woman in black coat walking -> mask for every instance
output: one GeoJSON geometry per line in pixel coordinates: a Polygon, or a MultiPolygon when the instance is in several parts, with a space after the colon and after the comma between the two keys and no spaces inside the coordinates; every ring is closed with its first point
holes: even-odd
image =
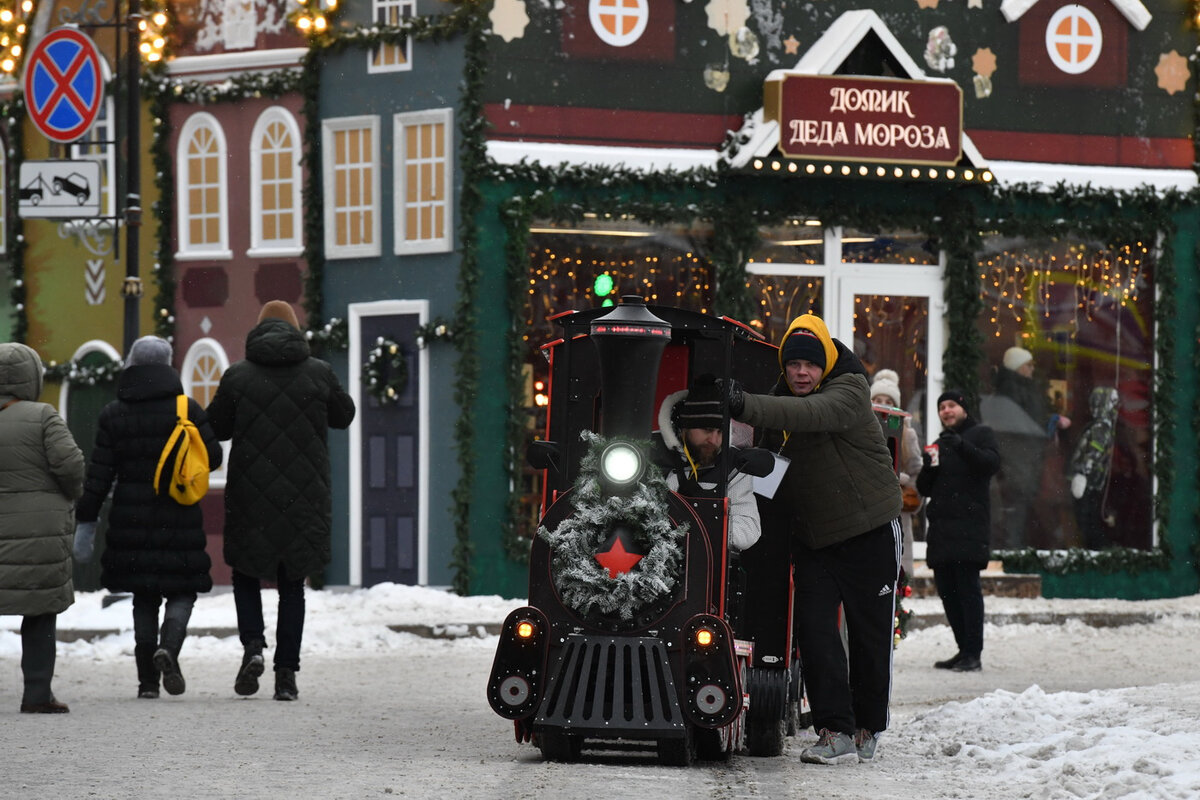
{"type": "MultiPolygon", "coordinates": [[[[135,647],[139,698],[151,699],[159,697],[159,677],[168,694],[182,694],[187,686],[177,662],[196,596],[212,588],[201,507],[177,503],[168,493],[158,494],[153,481],[159,459],[177,421],[176,398],[183,393],[179,375],[171,365],[172,349],[168,341],[149,335],[133,343],[118,381],[117,398],[100,412],[96,442],[88,467],[84,493],[77,506],[76,559],[91,560],[97,515],[115,481],[106,545],[102,558],[102,585],[111,592],[132,592],[135,647]],[[160,633],[159,608],[166,602],[160,633]]],[[[200,404],[188,398],[188,415],[200,432],[207,448],[210,470],[220,466],[223,452],[200,404]]]]}

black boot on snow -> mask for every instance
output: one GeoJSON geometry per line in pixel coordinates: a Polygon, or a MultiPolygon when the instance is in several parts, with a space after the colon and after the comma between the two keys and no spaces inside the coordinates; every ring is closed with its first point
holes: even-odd
{"type": "Polygon", "coordinates": [[[160,674],[159,670],[154,664],[153,658],[156,648],[154,644],[135,644],[135,660],[138,676],[138,697],[142,699],[157,699],[159,695],[159,686],[160,674]]]}
{"type": "Polygon", "coordinates": [[[187,629],[176,620],[168,619],[163,623],[160,635],[160,646],[153,654],[153,664],[161,671],[163,688],[171,695],[182,695],[186,689],[186,683],[179,666],[178,657],[187,629]]]}
{"type": "Polygon", "coordinates": [[[264,673],[264,660],[262,654],[264,643],[253,643],[245,647],[242,664],[236,677],[234,687],[236,694],[243,696],[255,695],[259,688],[258,678],[264,673]]]}
{"type": "Polygon", "coordinates": [[[295,674],[293,670],[285,668],[277,668],[275,671],[275,686],[274,699],[278,701],[295,701],[298,697],[298,690],[296,685],[295,674]]]}

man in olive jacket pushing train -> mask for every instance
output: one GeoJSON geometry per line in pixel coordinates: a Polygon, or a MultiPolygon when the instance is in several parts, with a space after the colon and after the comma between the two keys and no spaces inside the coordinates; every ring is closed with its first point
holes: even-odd
{"type": "Polygon", "coordinates": [[[750,394],[734,383],[729,390],[730,411],[736,419],[767,431],[763,444],[790,462],[772,502],[782,507],[771,517],[788,519],[795,569],[797,634],[804,679],[819,741],[801,753],[804,762],[826,764],[875,758],[877,737],[887,726],[892,667],[894,602],[902,545],[900,524],[901,492],[881,426],[872,409],[867,373],[854,353],[830,336],[822,319],[804,314],[790,324],[779,351],[782,374],[771,395],[750,394]],[[839,630],[839,604],[844,612],[849,644],[849,665],[839,630]]]}

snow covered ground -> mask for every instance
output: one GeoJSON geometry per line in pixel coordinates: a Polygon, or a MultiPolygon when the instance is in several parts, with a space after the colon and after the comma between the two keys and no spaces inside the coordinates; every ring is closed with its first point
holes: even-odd
{"type": "MultiPolygon", "coordinates": [[[[513,743],[506,724],[487,710],[483,690],[495,640],[470,637],[438,643],[388,629],[389,625],[453,626],[474,633],[476,624],[496,624],[521,601],[492,597],[463,598],[433,589],[383,585],[364,590],[309,592],[300,701],[320,706],[323,668],[342,675],[347,659],[358,658],[366,675],[402,674],[424,663],[455,664],[462,674],[454,696],[483,738],[467,745],[463,762],[480,773],[451,789],[443,782],[407,793],[419,796],[508,797],[486,778],[513,768],[540,770],[539,785],[555,796],[581,796],[599,780],[614,780],[612,796],[624,796],[621,786],[648,788],[646,778],[686,781],[690,793],[715,797],[736,797],[795,796],[898,798],[1200,798],[1200,595],[1160,601],[1064,600],[987,598],[988,614],[1152,615],[1154,622],[1094,628],[1072,619],[1063,624],[988,624],[982,673],[957,674],[931,669],[932,661],[953,654],[953,639],[944,624],[913,631],[896,652],[892,727],[883,740],[878,764],[820,768],[799,763],[798,752],[808,739],[790,742],[783,759],[736,758],[727,765],[699,765],[684,777],[659,766],[638,766],[629,777],[605,777],[605,764],[543,765],[532,747],[513,743]]],[[[143,714],[148,702],[133,700],[132,633],[128,601],[102,608],[103,593],[79,594],[77,604],[59,617],[59,630],[119,631],[93,639],[59,643],[57,691],[84,724],[89,703],[117,716],[143,714]],[[82,675],[97,674],[101,664],[110,684],[95,686],[82,675]]],[[[212,724],[243,706],[229,691],[240,648],[233,636],[190,636],[181,659],[190,682],[187,696],[153,701],[154,717],[170,717],[170,703],[191,702],[193,710],[216,704],[212,724]]],[[[8,751],[23,725],[13,725],[19,693],[19,617],[0,617],[0,730],[0,747],[8,751]]],[[[229,632],[236,627],[231,593],[217,592],[199,599],[190,628],[229,632]]],[[[107,784],[81,785],[31,782],[29,795],[52,790],[59,796],[127,796],[94,793],[107,784]]],[[[71,728],[44,721],[37,735],[50,752],[62,753],[71,743],[44,738],[59,729],[69,739],[71,728]]],[[[913,599],[907,603],[919,616],[941,612],[937,599],[913,599]]],[[[327,726],[343,706],[333,702],[319,716],[327,726]]],[[[265,784],[244,796],[284,796],[265,784]]],[[[91,755],[94,770],[104,770],[103,749],[91,755]]],[[[272,629],[273,595],[267,592],[268,630],[272,629]]],[[[256,706],[286,716],[279,703],[256,706]]],[[[309,796],[323,796],[306,776],[309,796]]]]}

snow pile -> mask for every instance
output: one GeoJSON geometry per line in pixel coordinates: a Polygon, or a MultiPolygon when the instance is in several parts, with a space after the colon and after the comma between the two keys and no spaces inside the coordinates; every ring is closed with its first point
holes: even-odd
{"type": "Polygon", "coordinates": [[[1200,714],[1200,682],[1102,691],[1046,693],[1035,684],[1019,694],[999,689],[970,702],[950,702],[933,711],[920,714],[904,727],[902,747],[913,749],[918,757],[940,760],[947,757],[961,773],[970,773],[971,785],[985,785],[990,774],[998,782],[1029,785],[1029,798],[1081,797],[1094,798],[1136,797],[1157,798],[1195,798],[1200,791],[1200,735],[1195,726],[1200,714]]]}

